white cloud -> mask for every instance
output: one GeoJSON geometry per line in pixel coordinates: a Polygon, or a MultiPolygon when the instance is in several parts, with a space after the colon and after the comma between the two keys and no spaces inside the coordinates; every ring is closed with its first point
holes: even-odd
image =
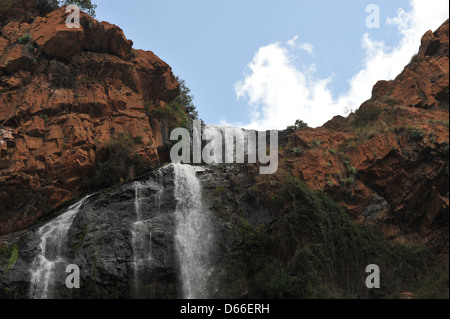
{"type": "Polygon", "coordinates": [[[286,42],[290,47],[294,47],[295,46],[295,42],[298,40],[299,36],[297,35],[294,36],[294,37],[286,42]]]}
{"type": "Polygon", "coordinates": [[[304,43],[299,46],[302,50],[303,50],[310,54],[314,53],[313,52],[314,46],[310,43],[304,43]]]}
{"type": "Polygon", "coordinates": [[[410,60],[413,54],[418,52],[421,38],[427,30],[436,30],[448,17],[449,3],[444,0],[432,0],[428,1],[418,0],[411,0],[412,10],[409,12],[399,9],[395,18],[388,18],[387,24],[396,25],[401,36],[400,44],[394,48],[389,48],[382,42],[378,42],[371,39],[367,32],[363,37],[361,46],[365,49],[366,55],[363,68],[358,73],[354,75],[350,81],[350,90],[338,99],[337,104],[340,107],[348,106],[354,109],[358,108],[361,103],[370,98],[373,86],[378,80],[392,80],[402,71],[404,67],[410,60]]]}
{"type": "MultiPolygon", "coordinates": [[[[313,52],[314,47],[313,44],[309,43],[303,43],[297,46],[297,47],[305,51],[309,54],[312,54],[313,52]]],[[[286,43],[289,47],[294,48],[296,47],[296,41],[300,38],[298,37],[300,36],[296,35],[291,39],[286,42],[286,43]]]]}
{"type": "MultiPolygon", "coordinates": [[[[390,80],[399,74],[419,47],[422,35],[429,29],[435,30],[448,16],[448,2],[444,0],[411,0],[412,9],[408,13],[399,8],[396,17],[387,20],[387,24],[396,25],[401,36],[400,44],[394,48],[387,47],[384,42],[372,40],[368,33],[364,35],[361,42],[366,54],[360,71],[355,74],[349,81],[350,87],[348,91],[336,98],[332,96],[329,86],[330,78],[321,79],[314,77],[315,65],[306,70],[299,70],[292,61],[288,49],[279,43],[275,43],[259,48],[249,66],[244,79],[235,85],[235,90],[238,98],[248,97],[250,107],[250,123],[241,126],[257,129],[283,129],[298,119],[304,120],[311,126],[319,126],[336,115],[344,115],[344,109],[348,107],[355,109],[371,96],[373,85],[379,80],[390,80]]],[[[305,43],[298,47],[312,53],[313,46],[305,43]]],[[[289,47],[294,47],[298,36],[286,42],[289,47]]]]}
{"type": "Polygon", "coordinates": [[[306,119],[311,123],[318,123],[325,119],[327,109],[333,102],[331,94],[327,88],[329,79],[314,79],[310,74],[314,72],[314,68],[301,72],[290,62],[288,51],[277,42],[260,48],[249,66],[249,72],[243,81],[236,84],[235,88],[238,98],[247,96],[251,107],[250,114],[251,123],[245,127],[257,129],[285,128],[288,124],[292,124],[296,118],[306,119]]]}

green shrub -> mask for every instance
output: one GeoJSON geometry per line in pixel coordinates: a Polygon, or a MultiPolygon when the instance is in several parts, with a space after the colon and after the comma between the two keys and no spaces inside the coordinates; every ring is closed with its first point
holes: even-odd
{"type": "Polygon", "coordinates": [[[188,116],[192,119],[197,119],[198,115],[196,108],[193,104],[193,98],[190,94],[190,90],[186,87],[185,82],[177,77],[177,79],[180,85],[180,93],[170,104],[166,104],[162,107],[154,107],[152,102],[146,102],[144,105],[146,113],[149,118],[156,118],[161,121],[167,122],[170,130],[179,127],[188,128],[188,116]]]}
{"type": "Polygon", "coordinates": [[[422,281],[418,283],[418,286],[415,290],[418,298],[425,299],[449,299],[449,265],[448,260],[436,266],[434,271],[429,275],[425,276],[425,277],[422,281]]]}
{"type": "Polygon", "coordinates": [[[352,121],[352,125],[359,127],[367,125],[369,122],[374,121],[377,119],[382,112],[382,108],[376,106],[373,106],[369,107],[359,108],[355,113],[355,115],[352,121]]]}
{"type": "Polygon", "coordinates": [[[40,14],[41,15],[45,15],[59,8],[59,1],[57,0],[37,0],[36,3],[36,7],[40,14]]]}
{"type": "Polygon", "coordinates": [[[95,18],[95,9],[98,7],[90,1],[92,0],[36,0],[36,7],[41,15],[45,15],[59,8],[60,5],[65,5],[74,4],[80,7],[80,9],[84,11],[91,16],[95,18]]]}
{"type": "Polygon", "coordinates": [[[179,127],[188,128],[188,119],[187,115],[186,110],[181,103],[179,99],[177,99],[171,103],[170,107],[174,116],[172,127],[179,127]]]}
{"type": "Polygon", "coordinates": [[[64,1],[60,1],[60,4],[66,5],[73,4],[77,5],[81,8],[80,9],[84,11],[92,17],[94,17],[95,19],[96,13],[95,15],[95,10],[97,7],[97,5],[92,3],[91,0],[62,0],[64,1]]]}
{"type": "Polygon", "coordinates": [[[225,192],[225,188],[223,186],[220,186],[216,187],[213,193],[214,196],[220,196],[225,192]]]}
{"type": "Polygon", "coordinates": [[[77,245],[76,243],[73,247],[74,252],[75,251],[78,250],[81,246],[87,233],[88,229],[88,225],[86,224],[83,229],[83,231],[79,234],[78,239],[77,245]]]}
{"type": "Polygon", "coordinates": [[[416,62],[418,58],[418,54],[414,54],[411,58],[409,64],[408,62],[408,66],[416,62]]]}
{"type": "Polygon", "coordinates": [[[176,99],[177,102],[184,111],[187,112],[192,119],[198,119],[198,113],[196,109],[196,107],[193,102],[194,98],[191,94],[190,90],[183,79],[180,79],[177,75],[176,79],[178,82],[180,86],[180,93],[178,97],[176,99]]]}
{"type": "Polygon", "coordinates": [[[303,148],[301,146],[297,146],[292,149],[292,153],[294,153],[296,155],[301,155],[303,152],[303,148]]]}
{"type": "Polygon", "coordinates": [[[274,207],[279,207],[278,219],[265,231],[254,231],[245,220],[235,226],[239,231],[240,244],[224,259],[219,276],[220,292],[214,297],[233,298],[241,297],[242,291],[246,291],[246,298],[291,298],[295,299],[314,298],[387,298],[399,291],[411,291],[432,256],[426,248],[392,243],[384,239],[382,235],[367,226],[355,223],[342,208],[321,192],[314,192],[298,179],[286,178],[271,201],[274,207]],[[383,271],[381,289],[368,290],[365,285],[366,274],[365,269],[368,264],[377,264],[383,271]]]}
{"type": "Polygon", "coordinates": [[[404,125],[406,126],[400,126],[396,127],[393,129],[396,134],[398,134],[407,133],[409,137],[413,140],[419,141],[422,140],[425,135],[424,131],[419,128],[415,127],[412,127],[408,125],[404,125]]]}
{"type": "Polygon", "coordinates": [[[135,144],[132,138],[124,134],[120,134],[116,139],[107,144],[109,154],[108,155],[108,159],[104,162],[98,163],[92,177],[88,183],[87,188],[92,191],[103,189],[132,179],[147,172],[151,169],[151,165],[138,154],[134,153],[132,149],[135,144]]]}
{"type": "Polygon", "coordinates": [[[11,255],[9,259],[8,268],[7,266],[6,272],[7,272],[12,269],[17,261],[19,252],[19,248],[18,245],[14,245],[11,252],[11,255]]]}
{"type": "Polygon", "coordinates": [[[347,178],[341,178],[340,180],[341,184],[346,185],[350,184],[354,184],[355,182],[355,176],[353,175],[351,175],[347,178]]]}
{"type": "Polygon", "coordinates": [[[301,120],[296,120],[294,125],[289,126],[288,125],[287,130],[292,130],[297,131],[308,127],[307,123],[301,120]]]}
{"type": "Polygon", "coordinates": [[[149,118],[156,118],[162,122],[167,121],[170,129],[176,128],[180,127],[187,128],[188,121],[187,116],[185,112],[177,101],[175,101],[167,106],[167,104],[161,107],[149,110],[147,114],[149,118]]]}
{"type": "Polygon", "coordinates": [[[140,135],[138,135],[134,137],[133,140],[134,144],[143,144],[143,137],[140,135]]]}
{"type": "Polygon", "coordinates": [[[352,166],[348,166],[347,168],[350,174],[354,175],[355,177],[357,174],[357,170],[356,168],[352,166]]]}
{"type": "Polygon", "coordinates": [[[35,47],[34,47],[33,43],[27,43],[25,46],[27,49],[28,50],[31,52],[34,52],[35,47]]]}
{"type": "Polygon", "coordinates": [[[28,33],[25,34],[18,39],[18,43],[23,45],[24,44],[28,44],[31,40],[31,35],[28,33]]]}
{"type": "MultiPolygon", "coordinates": [[[[396,105],[397,105],[397,103],[395,99],[390,95],[385,95],[381,100],[381,102],[388,105],[392,107],[396,105]]],[[[392,113],[393,113],[393,110],[389,111],[392,113]]]]}

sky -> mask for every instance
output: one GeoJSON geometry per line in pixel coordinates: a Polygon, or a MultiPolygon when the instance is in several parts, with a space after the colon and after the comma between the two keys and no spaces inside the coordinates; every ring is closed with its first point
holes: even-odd
{"type": "Polygon", "coordinates": [[[393,80],[419,49],[421,36],[428,30],[435,30],[448,18],[449,6],[447,0],[393,0],[389,1],[341,0],[317,0],[313,1],[291,0],[272,1],[264,0],[160,0],[156,1],[132,0],[127,2],[116,0],[93,0],[97,5],[96,18],[101,21],[108,21],[122,28],[127,38],[133,40],[135,49],[151,50],[172,67],[173,73],[183,79],[191,90],[200,117],[206,124],[234,126],[261,130],[284,129],[299,119],[316,128],[337,115],[345,115],[355,110],[365,101],[370,98],[373,86],[379,80],[393,80]],[[377,26],[377,11],[379,18],[377,26]]]}

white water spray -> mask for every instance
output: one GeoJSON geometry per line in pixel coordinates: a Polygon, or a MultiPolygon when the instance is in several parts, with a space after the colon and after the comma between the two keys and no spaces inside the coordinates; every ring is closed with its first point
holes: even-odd
{"type": "Polygon", "coordinates": [[[213,233],[209,214],[202,206],[201,186],[196,174],[195,168],[189,165],[174,164],[175,196],[177,202],[175,222],[175,246],[179,261],[180,272],[183,292],[183,297],[189,299],[193,299],[208,298],[208,293],[207,283],[212,272],[210,256],[213,245],[213,233]]]}
{"type": "Polygon", "coordinates": [[[69,208],[67,212],[56,218],[38,229],[37,233],[40,237],[40,243],[39,245],[40,251],[33,261],[31,269],[31,277],[30,298],[35,299],[46,299],[52,297],[53,280],[55,279],[55,270],[56,264],[65,262],[64,254],[67,244],[67,235],[75,217],[88,196],[69,208]]]}
{"type": "Polygon", "coordinates": [[[142,211],[141,207],[143,198],[143,191],[149,186],[144,182],[135,182],[135,200],[134,204],[136,215],[136,222],[132,224],[131,232],[132,234],[132,243],[134,258],[134,269],[136,282],[139,282],[139,273],[145,266],[149,266],[152,260],[152,248],[151,237],[152,237],[150,220],[143,220],[142,211]]]}

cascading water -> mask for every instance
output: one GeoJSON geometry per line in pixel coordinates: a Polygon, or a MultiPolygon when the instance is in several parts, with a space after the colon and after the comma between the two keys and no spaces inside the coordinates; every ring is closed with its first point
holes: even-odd
{"type": "Polygon", "coordinates": [[[30,298],[35,299],[44,299],[52,297],[52,292],[55,269],[58,263],[65,263],[64,255],[67,245],[67,235],[74,219],[88,196],[69,208],[67,212],[56,218],[38,229],[37,233],[40,237],[40,243],[39,245],[40,251],[33,261],[31,269],[31,277],[30,298]]]}
{"type": "Polygon", "coordinates": [[[212,163],[216,164],[220,164],[223,163],[223,145],[224,147],[223,138],[223,134],[222,130],[218,127],[210,125],[206,126],[204,130],[205,130],[204,134],[210,138],[210,144],[213,150],[220,150],[219,154],[214,152],[213,153],[211,157],[212,163]]]}
{"type": "MultiPolygon", "coordinates": [[[[164,235],[174,227],[173,245],[182,292],[182,297],[189,299],[200,298],[208,298],[208,286],[213,269],[213,260],[214,234],[212,218],[208,210],[203,207],[200,181],[195,174],[200,169],[189,165],[172,164],[167,167],[160,169],[153,177],[146,181],[137,181],[129,186],[134,192],[133,204],[135,215],[134,221],[130,221],[128,225],[131,235],[131,244],[132,250],[131,269],[134,279],[134,293],[137,298],[151,295],[150,287],[165,276],[163,268],[170,264],[170,256],[161,255],[161,244],[170,245],[171,241],[167,239],[163,241],[164,235]],[[173,168],[174,196],[176,204],[174,219],[165,214],[170,211],[167,201],[172,195],[166,192],[164,172],[173,168]],[[152,242],[155,246],[154,257],[152,250],[152,242]],[[167,204],[161,206],[162,201],[167,204]]],[[[65,268],[69,263],[67,259],[69,252],[67,245],[69,232],[75,218],[85,202],[86,198],[71,207],[63,214],[38,229],[36,233],[39,237],[39,252],[32,262],[30,270],[31,282],[29,297],[35,299],[56,298],[56,288],[65,284],[61,277],[65,275],[65,268]]]]}
{"type": "MultiPolygon", "coordinates": [[[[146,219],[142,212],[142,202],[144,198],[143,192],[148,188],[157,189],[157,197],[159,202],[163,188],[159,185],[151,181],[143,182],[138,181],[134,183],[135,193],[135,200],[134,204],[136,215],[136,220],[131,227],[132,238],[133,256],[134,275],[135,285],[134,283],[136,296],[139,296],[141,285],[141,276],[144,271],[151,269],[152,263],[152,225],[150,219],[146,219]]],[[[160,209],[160,203],[158,205],[160,209]]]]}
{"type": "Polygon", "coordinates": [[[135,271],[143,267],[146,261],[151,261],[151,230],[149,226],[149,221],[142,219],[141,206],[142,196],[142,192],[146,185],[142,182],[135,182],[135,209],[137,217],[135,222],[132,226],[132,240],[134,256],[135,271]]]}
{"type": "Polygon", "coordinates": [[[146,296],[146,286],[152,283],[152,271],[159,266],[157,258],[153,256],[152,247],[153,234],[155,231],[158,236],[158,229],[160,229],[159,220],[161,212],[161,199],[165,191],[163,171],[166,168],[162,168],[154,172],[154,176],[145,181],[135,181],[132,186],[135,192],[134,201],[134,208],[136,216],[135,221],[131,224],[132,244],[133,256],[132,267],[134,274],[134,283],[133,283],[135,298],[141,298],[146,296]]]}
{"type": "Polygon", "coordinates": [[[183,298],[192,299],[208,298],[208,292],[207,284],[212,271],[210,256],[213,245],[213,233],[209,213],[204,208],[202,204],[201,187],[200,182],[196,175],[196,169],[190,165],[174,164],[175,196],[177,203],[175,217],[175,248],[178,256],[183,294],[183,298]]]}
{"type": "MultiPolygon", "coordinates": [[[[204,132],[210,140],[211,148],[215,150],[222,150],[219,154],[214,153],[211,157],[214,164],[230,163],[234,163],[238,161],[236,150],[238,148],[242,148],[243,152],[243,156],[255,153],[254,149],[256,146],[256,131],[246,130],[241,128],[229,127],[222,127],[210,125],[205,125],[204,132]],[[254,139],[249,139],[249,135],[253,135],[254,139]]],[[[239,159],[241,164],[245,161],[243,157],[239,159]]]]}

